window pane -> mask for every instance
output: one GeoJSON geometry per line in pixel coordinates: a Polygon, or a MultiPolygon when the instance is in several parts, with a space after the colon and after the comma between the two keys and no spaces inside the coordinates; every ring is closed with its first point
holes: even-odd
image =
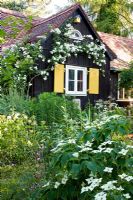
{"type": "Polygon", "coordinates": [[[77,91],[83,91],[83,82],[82,81],[78,81],[77,86],[77,91]]]}
{"type": "Polygon", "coordinates": [[[69,80],[74,80],[74,72],[76,71],[72,70],[69,70],[69,80]]]}
{"type": "Polygon", "coordinates": [[[69,91],[74,91],[74,81],[69,81],[69,87],[68,85],[69,91]]]}
{"type": "Polygon", "coordinates": [[[82,70],[78,70],[78,80],[83,80],[83,71],[82,70]]]}

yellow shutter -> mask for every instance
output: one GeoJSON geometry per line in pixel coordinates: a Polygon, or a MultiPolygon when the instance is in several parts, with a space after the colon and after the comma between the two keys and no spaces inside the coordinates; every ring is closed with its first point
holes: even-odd
{"type": "Polygon", "coordinates": [[[54,75],[54,92],[59,93],[64,93],[64,65],[62,64],[57,64],[56,66],[55,64],[54,75]]]}
{"type": "Polygon", "coordinates": [[[88,90],[89,94],[99,94],[99,69],[93,68],[89,68],[89,89],[88,90]]]}

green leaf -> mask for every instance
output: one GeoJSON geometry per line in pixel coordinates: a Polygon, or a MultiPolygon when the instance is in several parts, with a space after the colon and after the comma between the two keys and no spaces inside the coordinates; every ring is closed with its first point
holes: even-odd
{"type": "Polygon", "coordinates": [[[72,167],[70,173],[71,173],[76,176],[79,174],[80,170],[80,164],[72,164],[72,167]]]}

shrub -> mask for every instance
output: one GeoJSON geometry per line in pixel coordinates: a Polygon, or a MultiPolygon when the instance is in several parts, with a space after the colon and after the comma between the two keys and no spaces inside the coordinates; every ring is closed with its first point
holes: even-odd
{"type": "Polygon", "coordinates": [[[65,108],[67,113],[69,114],[69,118],[76,118],[80,112],[76,104],[75,103],[64,96],[60,96],[55,94],[56,93],[44,93],[40,95],[39,96],[32,108],[32,109],[34,113],[33,113],[36,117],[38,122],[45,121],[48,125],[52,125],[52,122],[61,124],[63,120],[63,112],[64,114],[63,108],[65,108]]]}
{"type": "Polygon", "coordinates": [[[26,115],[17,113],[14,113],[9,116],[1,115],[0,116],[0,135],[1,151],[0,155],[2,164],[12,164],[21,163],[23,160],[27,159],[32,158],[35,152],[35,151],[38,147],[37,141],[36,140],[37,134],[36,127],[36,123],[33,117],[28,119],[28,117],[26,115]]]}
{"type": "Polygon", "coordinates": [[[46,176],[41,185],[37,190],[37,193],[34,193],[34,198],[37,199],[56,200],[60,199],[65,200],[69,199],[74,200],[84,200],[88,199],[103,200],[115,200],[119,199],[123,200],[129,198],[131,198],[133,194],[132,187],[133,176],[132,175],[132,155],[133,153],[131,145],[127,145],[123,142],[116,141],[112,141],[112,137],[114,133],[121,134],[126,134],[128,127],[128,123],[125,117],[122,117],[118,115],[114,115],[102,120],[97,120],[92,123],[86,121],[78,130],[72,130],[79,133],[59,141],[55,147],[51,151],[51,155],[52,157],[48,172],[48,177],[46,182],[46,176]]]}
{"type": "Polygon", "coordinates": [[[16,90],[11,90],[10,89],[9,94],[4,95],[3,93],[0,97],[0,114],[8,115],[8,114],[12,113],[13,110],[20,113],[24,113],[29,115],[31,111],[30,110],[32,102],[32,100],[27,99],[23,94],[19,94],[16,90]]]}

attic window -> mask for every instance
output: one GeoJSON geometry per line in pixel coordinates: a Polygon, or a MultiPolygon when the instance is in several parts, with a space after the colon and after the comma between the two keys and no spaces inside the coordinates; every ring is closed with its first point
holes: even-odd
{"type": "Polygon", "coordinates": [[[83,37],[80,31],[76,30],[73,30],[70,37],[72,39],[79,40],[83,40],[83,37]]]}

